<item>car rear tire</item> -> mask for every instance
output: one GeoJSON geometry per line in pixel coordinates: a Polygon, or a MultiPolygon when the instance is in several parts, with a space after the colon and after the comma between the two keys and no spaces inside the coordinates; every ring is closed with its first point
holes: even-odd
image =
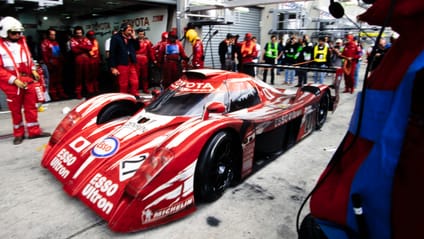
{"type": "Polygon", "coordinates": [[[104,107],[98,114],[96,123],[98,124],[102,124],[121,117],[134,115],[133,114],[139,109],[135,103],[128,101],[120,101],[118,102],[114,102],[104,107]]]}
{"type": "Polygon", "coordinates": [[[329,108],[330,104],[330,96],[328,92],[326,91],[322,93],[324,94],[321,98],[318,106],[317,113],[317,118],[316,129],[318,129],[322,128],[322,127],[326,121],[329,108]]]}
{"type": "Polygon", "coordinates": [[[225,191],[232,183],[236,176],[235,170],[236,160],[238,160],[237,146],[231,135],[227,132],[220,131],[213,136],[203,149],[198,160],[196,168],[194,185],[196,201],[207,202],[212,202],[220,198],[225,191]]]}

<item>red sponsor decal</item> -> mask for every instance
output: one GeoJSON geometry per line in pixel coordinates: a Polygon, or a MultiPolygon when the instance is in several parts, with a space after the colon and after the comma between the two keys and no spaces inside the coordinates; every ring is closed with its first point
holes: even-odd
{"type": "Polygon", "coordinates": [[[158,22],[163,21],[164,16],[163,15],[159,15],[157,16],[153,16],[152,22],[158,22]]]}

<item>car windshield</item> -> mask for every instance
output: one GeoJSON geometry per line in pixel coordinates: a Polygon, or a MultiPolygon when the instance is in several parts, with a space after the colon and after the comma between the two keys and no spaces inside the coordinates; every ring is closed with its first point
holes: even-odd
{"type": "Polygon", "coordinates": [[[226,90],[219,89],[214,91],[210,93],[202,93],[196,92],[196,93],[185,91],[180,91],[178,88],[174,90],[167,90],[159,96],[159,97],[146,107],[146,111],[149,112],[161,115],[177,116],[193,116],[202,114],[204,105],[209,102],[216,101],[221,102],[227,105],[228,100],[226,100],[227,96],[226,90]]]}

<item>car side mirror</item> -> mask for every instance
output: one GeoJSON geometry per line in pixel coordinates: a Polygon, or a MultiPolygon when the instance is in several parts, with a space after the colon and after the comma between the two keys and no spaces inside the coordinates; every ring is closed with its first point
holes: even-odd
{"type": "Polygon", "coordinates": [[[212,113],[224,113],[226,109],[225,105],[221,102],[210,102],[204,106],[203,117],[202,115],[202,120],[206,120],[209,118],[209,114],[212,113]]]}

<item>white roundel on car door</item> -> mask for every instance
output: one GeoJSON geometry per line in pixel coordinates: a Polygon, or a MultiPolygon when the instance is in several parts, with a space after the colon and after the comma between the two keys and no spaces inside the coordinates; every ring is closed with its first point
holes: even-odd
{"type": "Polygon", "coordinates": [[[92,154],[97,157],[109,157],[115,154],[117,151],[119,147],[119,142],[116,138],[112,137],[107,137],[109,138],[106,138],[95,146],[92,150],[92,154]]]}

